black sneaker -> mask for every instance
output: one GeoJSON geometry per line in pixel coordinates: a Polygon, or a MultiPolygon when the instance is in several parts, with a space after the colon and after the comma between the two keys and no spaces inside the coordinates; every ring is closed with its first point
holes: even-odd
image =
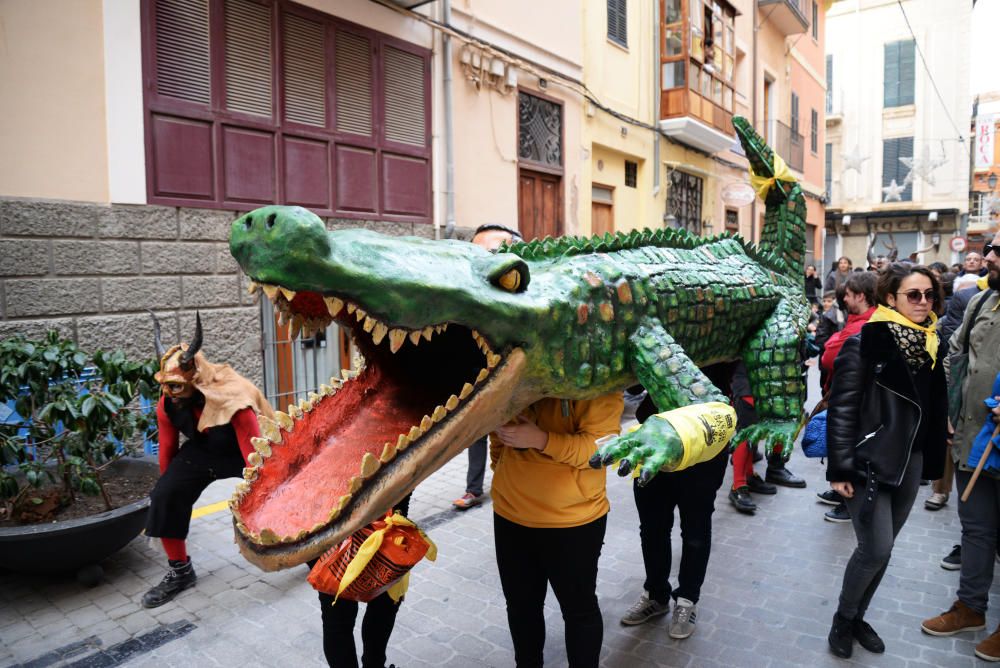
{"type": "Polygon", "coordinates": [[[849,512],[845,503],[841,503],[831,510],[824,514],[824,519],[827,521],[837,523],[844,523],[851,522],[851,517],[849,512]]]}
{"type": "Polygon", "coordinates": [[[172,600],[182,591],[195,585],[197,577],[190,559],[184,562],[170,560],[168,571],[159,584],[155,586],[145,593],[142,599],[142,605],[146,608],[153,608],[158,607],[172,600]]]}
{"type": "Polygon", "coordinates": [[[817,493],[817,496],[820,502],[829,505],[837,506],[844,502],[843,498],[839,493],[832,489],[830,489],[821,493],[817,493]]]}
{"type": "Polygon", "coordinates": [[[961,545],[954,545],[950,553],[941,560],[940,565],[945,570],[961,570],[961,545]]]}
{"type": "Polygon", "coordinates": [[[761,478],[759,474],[753,473],[747,480],[747,485],[751,493],[770,495],[776,494],[777,490],[776,486],[766,482],[761,478]]]}
{"type": "Polygon", "coordinates": [[[731,489],[728,496],[731,503],[739,512],[747,514],[753,514],[757,508],[750,495],[748,487],[744,486],[737,489],[731,489]]]}
{"type": "Polygon", "coordinates": [[[865,649],[873,653],[884,653],[885,646],[883,641],[869,624],[862,619],[855,619],[852,623],[852,634],[854,639],[865,649]]]}
{"type": "Polygon", "coordinates": [[[772,460],[766,468],[765,479],[768,483],[796,488],[805,488],[807,485],[805,480],[796,476],[785,467],[783,462],[776,463],[772,460]]]}
{"type": "Polygon", "coordinates": [[[854,638],[852,621],[839,615],[839,613],[835,613],[828,637],[828,641],[831,652],[837,656],[843,658],[850,658],[852,654],[854,638]]]}

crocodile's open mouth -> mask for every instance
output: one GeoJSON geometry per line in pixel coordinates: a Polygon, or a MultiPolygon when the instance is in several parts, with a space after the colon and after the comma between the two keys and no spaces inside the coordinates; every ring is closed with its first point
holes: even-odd
{"type": "Polygon", "coordinates": [[[231,501],[240,549],[249,560],[268,571],[291,566],[315,557],[388,510],[423,479],[504,418],[512,388],[523,367],[523,353],[517,348],[498,350],[477,331],[455,323],[441,323],[411,330],[380,321],[360,304],[333,295],[250,282],[250,293],[261,290],[290,324],[293,336],[324,328],[332,322],[349,329],[366,362],[357,374],[345,373],[272,420],[260,417],[262,437],[254,440],[255,451],[231,501]]]}

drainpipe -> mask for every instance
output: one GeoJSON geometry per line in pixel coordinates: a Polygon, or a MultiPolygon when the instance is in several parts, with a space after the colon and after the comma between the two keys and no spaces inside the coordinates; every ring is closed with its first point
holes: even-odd
{"type": "MultiPolygon", "coordinates": [[[[752,102],[751,115],[752,126],[756,131],[758,120],[757,104],[758,88],[758,29],[759,31],[757,1],[754,0],[752,11],[753,16],[752,21],[753,28],[752,35],[752,102]]],[[[755,196],[751,205],[751,237],[756,241],[759,239],[757,227],[757,199],[755,196]]]]}
{"type": "Polygon", "coordinates": [[[653,2],[653,61],[653,126],[658,129],[653,131],[654,148],[653,165],[653,198],[659,194],[660,186],[660,135],[659,131],[661,94],[660,71],[661,70],[659,49],[660,39],[659,12],[659,3],[653,2]]]}
{"type": "MultiPolygon", "coordinates": [[[[453,238],[455,225],[454,161],[453,138],[452,66],[452,48],[450,35],[444,33],[442,37],[443,47],[443,94],[445,128],[444,129],[444,140],[446,171],[445,196],[446,200],[446,208],[444,238],[453,238]]],[[[450,27],[451,11],[451,0],[442,0],[442,16],[444,24],[450,27]]]]}

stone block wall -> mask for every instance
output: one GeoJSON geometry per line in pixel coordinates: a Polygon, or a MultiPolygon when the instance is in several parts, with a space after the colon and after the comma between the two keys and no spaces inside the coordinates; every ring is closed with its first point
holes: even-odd
{"type": "MultiPolygon", "coordinates": [[[[229,227],[239,212],[156,206],[82,203],[0,197],[0,339],[17,334],[38,338],[51,328],[76,341],[84,350],[119,349],[136,358],[153,356],[152,323],[146,309],[154,310],[160,320],[164,345],[192,338],[196,311],[200,311],[205,331],[204,352],[211,361],[227,363],[262,387],[264,382],[260,310],[246,291],[247,280],[228,251],[229,227]]],[[[434,239],[434,228],[430,225],[328,218],[328,229],[362,227],[393,235],[416,235],[434,239]]]]}

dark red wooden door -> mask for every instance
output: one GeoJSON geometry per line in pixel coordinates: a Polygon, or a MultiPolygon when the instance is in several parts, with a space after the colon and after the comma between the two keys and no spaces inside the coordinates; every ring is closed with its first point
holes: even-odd
{"type": "Polygon", "coordinates": [[[561,177],[520,168],[519,175],[519,229],[527,240],[549,236],[560,236],[563,232],[561,197],[561,177]]]}

